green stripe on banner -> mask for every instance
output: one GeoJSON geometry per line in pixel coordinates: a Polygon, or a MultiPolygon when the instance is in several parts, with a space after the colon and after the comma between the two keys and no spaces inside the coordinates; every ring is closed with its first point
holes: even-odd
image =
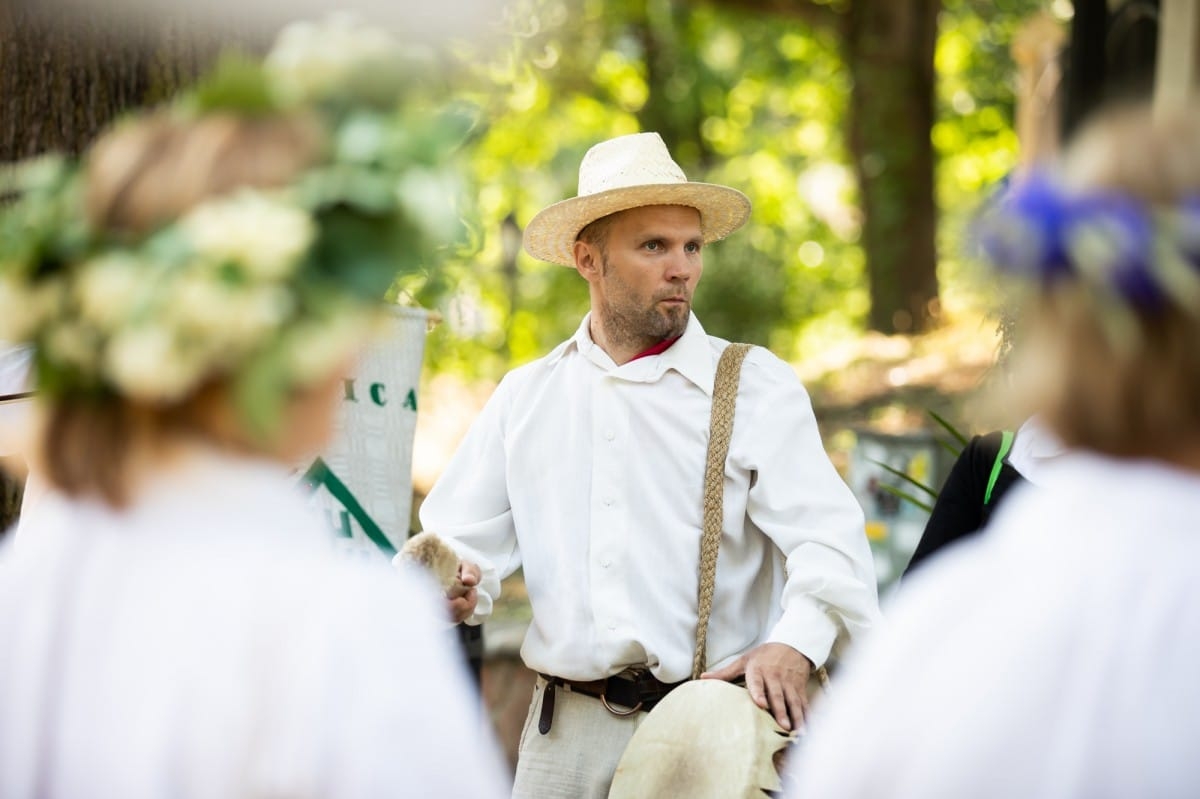
{"type": "Polygon", "coordinates": [[[397,551],[380,528],[356,499],[345,484],[335,475],[321,458],[317,458],[303,476],[302,481],[312,493],[322,484],[331,494],[351,515],[360,525],[367,536],[379,549],[389,556],[394,555],[397,551]]]}

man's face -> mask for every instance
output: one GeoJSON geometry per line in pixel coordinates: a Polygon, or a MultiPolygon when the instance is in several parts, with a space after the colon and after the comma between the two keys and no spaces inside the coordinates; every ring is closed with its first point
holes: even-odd
{"type": "Polygon", "coordinates": [[[639,351],[664,340],[682,335],[688,322],[692,296],[703,269],[701,250],[703,243],[699,211],[683,206],[647,206],[622,212],[613,219],[607,233],[606,244],[600,250],[600,269],[591,275],[585,274],[592,286],[593,315],[612,344],[639,351]]]}

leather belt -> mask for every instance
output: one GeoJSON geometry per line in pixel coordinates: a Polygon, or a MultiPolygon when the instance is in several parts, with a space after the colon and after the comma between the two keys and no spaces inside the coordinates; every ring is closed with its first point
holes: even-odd
{"type": "Polygon", "coordinates": [[[660,681],[647,670],[627,672],[604,679],[589,681],[579,681],[541,674],[546,683],[538,725],[540,734],[547,734],[551,728],[554,704],[554,688],[562,687],[574,692],[599,699],[606,710],[616,716],[628,716],[640,711],[648,711],[683,681],[669,684],[660,681]]]}

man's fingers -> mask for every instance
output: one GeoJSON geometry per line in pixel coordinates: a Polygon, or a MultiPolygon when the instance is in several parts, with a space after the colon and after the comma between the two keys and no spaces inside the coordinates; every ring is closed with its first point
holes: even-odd
{"type": "Polygon", "coordinates": [[[757,671],[751,670],[746,673],[745,685],[753,701],[757,705],[765,710],[769,710],[769,704],[763,680],[757,671]]]}
{"type": "Polygon", "coordinates": [[[780,726],[786,730],[792,730],[792,725],[789,714],[788,700],[782,682],[776,678],[765,681],[766,695],[770,711],[780,726]]]}
{"type": "Polygon", "coordinates": [[[457,598],[452,599],[449,603],[451,615],[455,623],[460,623],[471,616],[475,609],[477,602],[477,591],[473,588],[468,590],[462,595],[457,598]]]}
{"type": "Polygon", "coordinates": [[[465,561],[459,561],[458,578],[461,583],[466,586],[474,586],[478,585],[481,579],[481,571],[477,564],[465,561]]]}
{"type": "Polygon", "coordinates": [[[790,729],[795,730],[799,730],[804,727],[807,716],[807,698],[803,689],[798,691],[793,688],[788,688],[785,692],[788,714],[792,723],[790,729]]]}

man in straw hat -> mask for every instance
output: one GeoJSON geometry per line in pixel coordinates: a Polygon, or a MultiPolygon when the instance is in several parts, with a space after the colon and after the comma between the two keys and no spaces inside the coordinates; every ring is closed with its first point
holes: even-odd
{"type": "MultiPolygon", "coordinates": [[[[423,527],[447,538],[460,555],[461,587],[450,603],[456,618],[477,624],[490,613],[501,579],[523,566],[534,618],[521,651],[526,664],[540,675],[521,744],[514,796],[605,797],[617,762],[646,711],[691,673],[696,640],[699,549],[707,445],[716,364],[729,342],[706,334],[690,305],[701,272],[703,247],[741,228],[750,213],[749,199],[731,187],[689,182],[656,133],[643,133],[601,142],[584,155],[577,197],[544,208],[525,228],[524,248],[538,258],[575,268],[588,283],[591,309],[574,335],[543,358],[513,371],[502,381],[421,509],[423,527]]],[[[875,583],[861,510],[822,450],[809,398],[790,367],[763,348],[753,348],[742,366],[732,438],[724,470],[724,520],[708,636],[706,677],[731,680],[744,677],[753,699],[788,730],[803,722],[808,674],[826,660],[837,638],[869,628],[878,613],[875,583]]]]}

